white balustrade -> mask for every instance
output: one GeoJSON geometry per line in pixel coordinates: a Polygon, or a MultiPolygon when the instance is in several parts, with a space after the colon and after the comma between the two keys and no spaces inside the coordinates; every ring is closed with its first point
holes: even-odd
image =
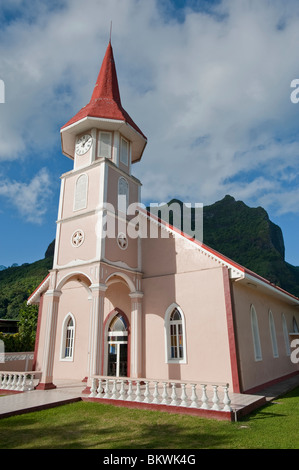
{"type": "Polygon", "coordinates": [[[155,404],[159,404],[160,402],[160,398],[158,386],[159,382],[158,381],[154,381],[154,387],[153,398],[152,403],[155,404]]]}
{"type": "Polygon", "coordinates": [[[196,391],[196,384],[191,384],[192,393],[191,396],[191,403],[190,407],[193,408],[199,408],[198,401],[198,397],[196,391]]]}
{"type": "MultiPolygon", "coordinates": [[[[203,383],[173,380],[143,379],[144,378],[132,379],[125,377],[117,377],[95,376],[91,378],[91,388],[89,397],[95,398],[119,400],[159,405],[177,406],[189,408],[230,412],[232,411],[228,390],[228,384],[221,384],[203,383]]],[[[1,387],[11,383],[12,379],[6,376],[2,378],[1,387]]]]}
{"type": "Polygon", "coordinates": [[[213,385],[213,389],[214,393],[213,396],[213,400],[212,400],[214,404],[213,403],[212,409],[217,411],[221,410],[221,409],[219,405],[218,388],[218,386],[217,385],[213,385]]]}
{"type": "Polygon", "coordinates": [[[26,391],[30,391],[34,389],[34,380],[36,376],[42,374],[39,372],[20,372],[16,371],[14,372],[0,372],[0,390],[18,391],[21,392],[26,391]]]}

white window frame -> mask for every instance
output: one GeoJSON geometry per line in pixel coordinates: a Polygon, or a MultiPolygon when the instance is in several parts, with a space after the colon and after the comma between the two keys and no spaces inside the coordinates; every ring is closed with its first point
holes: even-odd
{"type": "Polygon", "coordinates": [[[63,322],[62,328],[61,343],[61,349],[60,360],[63,361],[72,362],[74,359],[74,354],[75,332],[75,319],[72,313],[69,312],[66,316],[63,322]],[[69,357],[65,355],[66,345],[67,334],[68,328],[69,330],[68,325],[70,318],[73,322],[73,326],[69,328],[72,329],[72,348],[71,346],[72,353],[69,357]]]}
{"type": "Polygon", "coordinates": [[[100,158],[106,158],[111,159],[112,157],[112,132],[108,131],[99,131],[98,136],[97,154],[97,157],[100,158]],[[108,134],[110,137],[110,144],[107,144],[111,146],[110,147],[109,155],[101,155],[100,150],[101,142],[101,138],[102,134],[108,134]]]}
{"type": "Polygon", "coordinates": [[[257,314],[254,305],[251,305],[251,311],[250,309],[251,318],[251,322],[252,334],[254,350],[255,361],[261,361],[262,359],[262,353],[260,339],[258,321],[257,314]]]}
{"type": "Polygon", "coordinates": [[[279,357],[277,340],[275,324],[273,314],[271,310],[269,312],[269,326],[271,339],[273,356],[274,358],[278,358],[279,357]]]}
{"type": "Polygon", "coordinates": [[[73,211],[78,211],[83,210],[87,208],[88,190],[88,185],[89,183],[88,179],[88,175],[85,173],[81,173],[77,178],[75,184],[74,198],[73,211]],[[84,203],[85,204],[81,203],[81,206],[78,207],[78,183],[81,178],[81,181],[84,177],[85,183],[85,191],[84,198],[82,198],[82,200],[84,203]]]}
{"type": "Polygon", "coordinates": [[[168,363],[186,364],[187,362],[186,336],[185,317],[182,310],[178,304],[172,303],[167,309],[165,313],[164,320],[164,324],[165,346],[165,362],[168,363]],[[182,333],[183,353],[183,358],[171,358],[171,340],[170,327],[171,323],[170,321],[170,317],[172,313],[176,308],[181,316],[182,333]]]}
{"type": "Polygon", "coordinates": [[[130,165],[129,164],[130,148],[130,143],[128,140],[121,136],[120,139],[120,157],[119,159],[120,163],[126,166],[130,165]],[[127,148],[126,159],[124,162],[123,158],[122,147],[124,141],[127,145],[127,148]]]}
{"type": "MultiPolygon", "coordinates": [[[[124,326],[126,326],[126,330],[123,331],[119,330],[114,330],[109,332],[110,325],[117,315],[124,316],[120,311],[115,310],[113,315],[106,324],[105,329],[104,336],[105,340],[104,345],[105,343],[104,352],[104,372],[106,376],[108,372],[108,359],[109,351],[108,351],[110,343],[119,344],[126,344],[129,352],[129,324],[124,326]],[[116,341],[111,341],[110,338],[114,336],[123,337],[123,341],[120,340],[116,341]]],[[[119,354],[119,346],[117,346],[117,354],[119,354]]],[[[127,365],[129,368],[129,360],[127,365]]],[[[118,372],[119,370],[119,363],[118,365],[118,372]]],[[[111,376],[112,379],[115,376],[111,376]]],[[[128,355],[127,359],[130,357],[128,355]]]]}
{"type": "Polygon", "coordinates": [[[286,319],[284,313],[282,313],[282,322],[283,332],[285,344],[286,352],[287,356],[290,356],[291,354],[290,345],[289,334],[286,319]]]}
{"type": "Polygon", "coordinates": [[[118,202],[117,200],[118,206],[118,211],[119,211],[125,214],[127,213],[127,211],[129,204],[129,184],[127,180],[122,175],[118,180],[118,202]],[[121,187],[126,188],[126,194],[120,194],[120,191],[121,187]],[[126,203],[124,207],[123,202],[122,204],[123,196],[126,196],[126,203]]]}

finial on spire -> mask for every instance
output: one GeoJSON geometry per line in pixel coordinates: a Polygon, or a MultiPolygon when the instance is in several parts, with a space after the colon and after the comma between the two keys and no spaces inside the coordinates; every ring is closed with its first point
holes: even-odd
{"type": "Polygon", "coordinates": [[[111,43],[112,29],[112,22],[111,20],[110,29],[110,33],[109,42],[111,43]]]}

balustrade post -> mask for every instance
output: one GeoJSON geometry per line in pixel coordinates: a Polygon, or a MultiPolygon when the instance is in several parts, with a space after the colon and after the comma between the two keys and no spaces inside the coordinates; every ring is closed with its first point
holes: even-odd
{"type": "Polygon", "coordinates": [[[187,401],[188,397],[186,391],[186,385],[187,384],[183,383],[181,385],[182,390],[181,397],[181,401],[180,406],[187,407],[188,405],[187,401]]]}
{"type": "Polygon", "coordinates": [[[118,392],[117,391],[117,379],[114,379],[113,381],[112,394],[111,398],[113,399],[117,399],[118,392]]]}
{"type": "Polygon", "coordinates": [[[152,403],[157,404],[161,403],[160,402],[159,397],[160,397],[158,389],[158,381],[156,381],[155,380],[154,385],[153,399],[152,403]]]}
{"type": "Polygon", "coordinates": [[[150,398],[149,386],[149,382],[147,381],[145,381],[145,387],[144,398],[143,402],[146,403],[150,403],[150,400],[149,396],[150,398]]]}
{"type": "Polygon", "coordinates": [[[17,374],[15,373],[13,374],[13,378],[10,388],[10,390],[15,390],[17,378],[17,374]]]}
{"type": "Polygon", "coordinates": [[[18,379],[17,383],[16,390],[21,390],[22,376],[21,374],[18,374],[18,379]]]}
{"type": "Polygon", "coordinates": [[[172,387],[172,392],[171,397],[172,401],[171,401],[170,405],[175,406],[179,405],[178,404],[177,399],[176,384],[175,383],[171,383],[172,387]]]}
{"type": "Polygon", "coordinates": [[[128,388],[127,401],[133,401],[133,395],[132,380],[128,380],[129,385],[128,388]]]}
{"type": "Polygon", "coordinates": [[[141,395],[140,382],[139,380],[135,381],[137,382],[136,389],[136,396],[135,400],[136,402],[140,402],[141,400],[141,395]]]}
{"type": "Polygon", "coordinates": [[[34,383],[33,381],[34,375],[32,374],[31,373],[28,385],[28,391],[30,391],[34,389],[34,383]]]}
{"type": "Polygon", "coordinates": [[[105,393],[103,398],[110,398],[109,380],[110,379],[106,379],[105,389],[105,393]]]}
{"type": "Polygon", "coordinates": [[[3,389],[7,389],[7,386],[9,382],[9,375],[7,374],[5,374],[4,378],[3,389]]]}
{"type": "Polygon", "coordinates": [[[24,374],[26,373],[22,374],[22,378],[21,391],[25,391],[26,389],[26,374],[24,374]]]}
{"type": "Polygon", "coordinates": [[[192,393],[191,394],[191,403],[190,407],[195,408],[199,408],[198,401],[198,397],[196,391],[196,384],[191,384],[192,393]]]}
{"type": "Polygon", "coordinates": [[[99,378],[99,382],[98,385],[96,398],[102,398],[103,394],[102,380],[103,379],[99,378]]]}
{"type": "Polygon", "coordinates": [[[217,385],[213,385],[214,395],[212,400],[214,404],[212,407],[213,410],[215,410],[219,411],[221,409],[219,405],[219,398],[217,390],[218,390],[218,386],[217,385]]]}
{"type": "Polygon", "coordinates": [[[125,384],[124,380],[121,380],[120,393],[119,399],[121,400],[125,400],[125,384]]]}
{"type": "Polygon", "coordinates": [[[95,397],[96,395],[96,378],[93,377],[91,383],[91,388],[89,397],[95,397]]]}
{"type": "Polygon", "coordinates": [[[7,388],[9,391],[13,380],[13,374],[9,373],[8,376],[8,380],[6,389],[7,388]]]}
{"type": "Polygon", "coordinates": [[[163,387],[162,400],[162,404],[163,404],[167,405],[169,400],[169,398],[167,388],[168,383],[167,382],[163,382],[163,387]]]}
{"type": "Polygon", "coordinates": [[[231,401],[228,394],[228,384],[224,386],[224,395],[223,404],[225,405],[223,409],[225,411],[232,411],[232,408],[230,407],[231,401]]]}
{"type": "Polygon", "coordinates": [[[203,409],[209,409],[208,402],[208,397],[206,391],[207,384],[201,384],[202,388],[202,396],[201,398],[202,404],[200,408],[203,409]]]}

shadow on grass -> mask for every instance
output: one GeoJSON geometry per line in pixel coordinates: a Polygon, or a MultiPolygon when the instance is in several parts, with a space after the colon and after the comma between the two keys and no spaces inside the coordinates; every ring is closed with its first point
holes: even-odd
{"type": "Polygon", "coordinates": [[[97,404],[97,408],[88,406],[74,408],[72,415],[67,419],[70,404],[60,408],[61,413],[51,410],[4,419],[0,420],[0,449],[7,449],[104,449],[175,449],[195,449],[216,448],[229,446],[232,438],[219,428],[216,435],[213,431],[214,423],[207,425],[205,420],[193,419],[185,419],[178,415],[169,415],[156,412],[139,412],[97,404]]]}
{"type": "Polygon", "coordinates": [[[241,418],[240,422],[247,422],[257,420],[262,420],[272,418],[285,418],[287,415],[284,413],[280,413],[280,411],[278,407],[277,409],[278,404],[274,402],[269,402],[263,406],[253,411],[248,415],[245,416],[241,418]]]}

